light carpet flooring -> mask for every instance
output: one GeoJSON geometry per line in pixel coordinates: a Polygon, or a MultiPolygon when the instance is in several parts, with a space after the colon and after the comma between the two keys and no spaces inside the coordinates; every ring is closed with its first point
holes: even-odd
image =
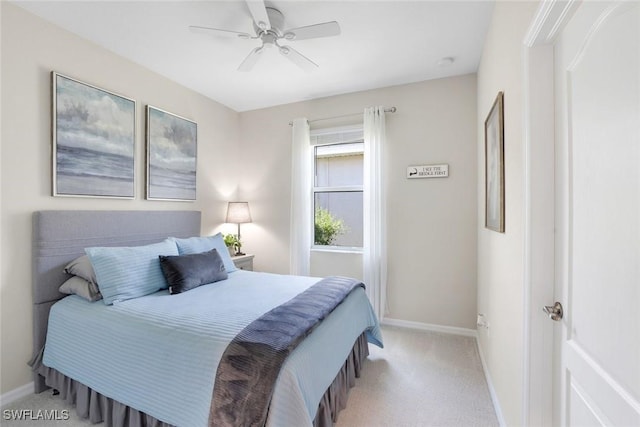
{"type": "MultiPolygon", "coordinates": [[[[336,427],[483,426],[499,426],[490,397],[474,338],[383,326],[384,350],[370,344],[370,356],[364,365],[362,375],[350,391],[347,407],[340,413],[336,427]]],[[[53,426],[78,427],[92,426],[89,422],[78,418],[73,409],[48,391],[37,395],[30,395],[3,408],[19,410],[68,410],[70,419],[57,421],[12,421],[0,418],[1,427],[53,426]]]]}
{"type": "Polygon", "coordinates": [[[339,415],[336,427],[391,426],[395,427],[422,426],[495,426],[499,425],[491,399],[474,338],[469,337],[399,328],[383,327],[384,350],[370,344],[370,355],[364,365],[362,374],[349,394],[347,406],[339,415]]]}

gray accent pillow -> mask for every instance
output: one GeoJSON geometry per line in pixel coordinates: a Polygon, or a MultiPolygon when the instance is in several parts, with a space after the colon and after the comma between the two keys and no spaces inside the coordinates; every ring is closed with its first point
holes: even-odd
{"type": "Polygon", "coordinates": [[[64,271],[69,274],[80,277],[89,283],[91,295],[95,295],[99,294],[98,284],[94,270],[90,260],[86,254],[75,259],[65,266],[64,271]]]}
{"type": "Polygon", "coordinates": [[[59,288],[59,292],[69,295],[74,294],[79,296],[91,302],[96,301],[102,299],[102,296],[99,291],[93,289],[92,284],[86,280],[78,276],[73,276],[65,281],[59,288]]]}
{"type": "Polygon", "coordinates": [[[206,252],[173,256],[159,255],[160,265],[169,286],[169,294],[176,294],[185,292],[205,284],[213,283],[218,281],[227,279],[228,275],[223,261],[216,248],[206,252]]]}

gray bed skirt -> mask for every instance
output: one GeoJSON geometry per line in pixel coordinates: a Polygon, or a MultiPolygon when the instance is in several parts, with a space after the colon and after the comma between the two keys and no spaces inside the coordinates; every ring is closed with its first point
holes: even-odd
{"type": "Polygon", "coordinates": [[[360,377],[362,365],[369,354],[368,344],[365,332],[359,336],[354,345],[350,354],[331,384],[322,397],[313,424],[314,427],[331,427],[337,420],[339,412],[346,407],[349,391],[355,384],[355,379],[360,377]]]}
{"type": "MultiPolygon", "coordinates": [[[[87,419],[92,423],[104,422],[106,427],[171,427],[171,425],[102,395],[88,387],[62,374],[56,370],[40,364],[36,371],[45,378],[46,385],[59,391],[61,398],[68,403],[74,405],[79,417],[87,419]]],[[[313,423],[313,427],[331,427],[337,419],[339,411],[346,407],[349,389],[355,385],[355,378],[360,377],[362,365],[369,353],[366,333],[362,333],[357,339],[347,359],[329,387],[322,397],[313,423]]]]}

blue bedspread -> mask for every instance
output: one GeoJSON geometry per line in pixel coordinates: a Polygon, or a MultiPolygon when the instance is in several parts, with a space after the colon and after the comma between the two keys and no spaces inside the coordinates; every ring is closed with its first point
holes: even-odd
{"type": "MultiPolygon", "coordinates": [[[[51,312],[43,363],[107,396],[177,426],[194,427],[207,425],[214,378],[219,360],[227,345],[239,331],[262,314],[287,301],[319,280],[313,278],[238,271],[230,274],[227,280],[199,287],[183,294],[171,295],[166,291],[108,306],[99,301],[92,304],[74,296],[65,298],[54,305],[51,312]]],[[[365,330],[369,330],[369,341],[381,346],[381,337],[377,320],[363,290],[358,288],[288,357],[278,379],[266,425],[310,425],[321,397],[343,363],[357,337],[365,330]]]]}

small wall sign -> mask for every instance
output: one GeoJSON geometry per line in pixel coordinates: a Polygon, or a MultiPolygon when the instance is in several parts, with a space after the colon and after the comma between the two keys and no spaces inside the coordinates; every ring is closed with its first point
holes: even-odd
{"type": "Polygon", "coordinates": [[[441,164],[437,165],[431,165],[411,166],[407,167],[407,179],[426,178],[441,178],[448,177],[448,164],[441,164]]]}

